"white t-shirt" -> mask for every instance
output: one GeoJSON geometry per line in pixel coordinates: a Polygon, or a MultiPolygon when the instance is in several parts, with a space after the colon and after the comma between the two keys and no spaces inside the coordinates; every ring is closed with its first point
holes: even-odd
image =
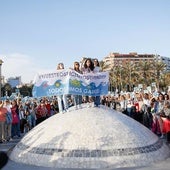
{"type": "Polygon", "coordinates": [[[98,66],[95,66],[94,70],[92,71],[95,73],[102,71],[100,70],[102,69],[98,66]]]}
{"type": "Polygon", "coordinates": [[[11,112],[11,105],[5,105],[4,107],[6,108],[8,112],[11,112]]]}

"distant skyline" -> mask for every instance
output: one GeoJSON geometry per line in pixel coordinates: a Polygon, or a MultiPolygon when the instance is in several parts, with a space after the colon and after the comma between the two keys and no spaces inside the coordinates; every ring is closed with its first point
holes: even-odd
{"type": "Polygon", "coordinates": [[[170,50],[169,46],[170,42],[170,1],[168,0],[35,0],[24,1],[18,0],[0,0],[0,57],[4,62],[2,66],[2,75],[6,78],[20,76],[23,83],[29,83],[38,72],[47,72],[56,70],[56,67],[59,62],[63,62],[65,65],[65,69],[73,66],[74,61],[80,61],[84,57],[88,57],[102,59],[112,52],[125,53],[136,52],[140,54],[158,54],[162,56],[170,57],[170,50]]]}

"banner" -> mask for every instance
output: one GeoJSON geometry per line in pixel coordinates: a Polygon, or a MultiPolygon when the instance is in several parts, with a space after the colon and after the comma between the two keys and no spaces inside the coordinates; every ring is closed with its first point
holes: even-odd
{"type": "Polygon", "coordinates": [[[70,94],[76,95],[93,96],[97,96],[104,95],[108,94],[108,88],[109,76],[108,72],[91,73],[85,74],[81,74],[71,69],[67,69],[69,70],[57,70],[56,72],[50,73],[41,74],[37,74],[34,81],[34,85],[32,93],[33,97],[53,96],[57,95],[70,94]]]}

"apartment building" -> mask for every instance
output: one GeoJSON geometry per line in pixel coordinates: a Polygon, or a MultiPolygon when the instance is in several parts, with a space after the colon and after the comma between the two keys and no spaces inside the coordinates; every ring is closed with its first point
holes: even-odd
{"type": "Polygon", "coordinates": [[[17,86],[21,85],[21,76],[17,76],[19,77],[12,77],[8,78],[7,83],[9,83],[10,84],[12,88],[17,86]]]}
{"type": "Polygon", "coordinates": [[[135,52],[131,52],[133,53],[125,54],[115,53],[111,53],[103,59],[104,65],[108,67],[104,70],[109,70],[116,65],[120,65],[124,62],[126,61],[135,63],[140,61],[143,60],[147,61],[156,60],[160,60],[166,64],[167,65],[166,70],[166,71],[170,71],[170,58],[166,57],[163,57],[159,55],[151,54],[139,54],[135,52]]]}

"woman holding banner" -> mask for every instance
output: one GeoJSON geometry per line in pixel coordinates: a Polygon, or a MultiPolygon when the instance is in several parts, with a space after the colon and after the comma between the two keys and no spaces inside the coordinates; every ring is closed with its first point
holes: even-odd
{"type": "MultiPolygon", "coordinates": [[[[63,94],[64,95],[59,95],[57,96],[59,111],[59,113],[64,113],[64,111],[68,112],[69,111],[68,108],[67,95],[63,94]]],[[[64,64],[63,63],[59,63],[57,66],[57,70],[61,70],[64,69],[64,64]]]]}
{"type": "MultiPolygon", "coordinates": [[[[92,58],[87,58],[85,61],[82,69],[82,73],[85,74],[89,73],[93,73],[94,68],[94,64],[92,60],[90,59],[92,58]]],[[[90,107],[91,107],[91,105],[93,101],[93,100],[92,96],[84,96],[84,101],[85,103],[89,103],[91,104],[87,106],[90,107]]]]}
{"type": "MultiPolygon", "coordinates": [[[[95,58],[93,62],[94,64],[94,68],[93,72],[96,73],[100,72],[101,70],[99,63],[100,62],[96,59],[95,58]]],[[[100,103],[100,96],[95,96],[94,99],[94,105],[95,107],[99,107],[100,103]]]]}
{"type": "MultiPolygon", "coordinates": [[[[81,103],[82,105],[82,95],[73,95],[74,104],[76,109],[78,109],[82,108],[81,103]]],[[[82,71],[80,70],[80,66],[79,62],[74,62],[74,66],[73,70],[74,70],[80,74],[82,74],[82,71]]]]}

